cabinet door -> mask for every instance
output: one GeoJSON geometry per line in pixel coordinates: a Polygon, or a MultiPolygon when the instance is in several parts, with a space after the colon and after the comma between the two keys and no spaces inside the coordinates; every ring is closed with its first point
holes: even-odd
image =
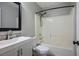
{"type": "Polygon", "coordinates": [[[22,56],[32,56],[32,42],[25,44],[22,46],[22,56]]]}
{"type": "Polygon", "coordinates": [[[17,48],[15,48],[13,49],[8,51],[0,55],[3,56],[17,56],[18,55],[18,51],[17,48]]]}

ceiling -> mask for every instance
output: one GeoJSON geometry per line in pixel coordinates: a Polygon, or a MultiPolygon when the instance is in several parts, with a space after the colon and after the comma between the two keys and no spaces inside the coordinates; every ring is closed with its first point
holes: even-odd
{"type": "Polygon", "coordinates": [[[57,7],[63,6],[67,6],[73,4],[73,2],[37,2],[37,3],[43,10],[46,9],[57,7]]]}

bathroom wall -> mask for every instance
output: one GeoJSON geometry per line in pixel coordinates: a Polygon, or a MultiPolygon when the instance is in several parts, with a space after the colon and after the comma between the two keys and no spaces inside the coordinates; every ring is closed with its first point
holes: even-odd
{"type": "Polygon", "coordinates": [[[42,9],[34,2],[25,2],[23,3],[22,4],[22,31],[24,36],[33,36],[31,37],[35,36],[35,12],[40,11],[42,9]]]}
{"type": "Polygon", "coordinates": [[[1,27],[1,7],[0,9],[0,29],[1,27]]]}
{"type": "MultiPolygon", "coordinates": [[[[74,20],[75,22],[74,13],[74,9],[75,8],[71,9],[70,13],[66,14],[67,13],[59,15],[56,16],[55,14],[53,18],[52,14],[56,13],[54,12],[55,13],[51,13],[50,17],[49,15],[46,17],[47,16],[43,17],[42,18],[43,22],[42,31],[43,39],[43,43],[46,43],[52,45],[50,46],[54,46],[68,49],[73,49],[73,43],[72,45],[74,38],[74,24],[75,26],[74,20]]],[[[63,11],[62,9],[61,14],[63,11]]]]}

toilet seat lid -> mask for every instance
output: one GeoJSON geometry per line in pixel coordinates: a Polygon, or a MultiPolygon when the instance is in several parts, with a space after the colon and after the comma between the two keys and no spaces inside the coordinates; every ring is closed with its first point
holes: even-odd
{"type": "Polygon", "coordinates": [[[47,53],[49,50],[50,49],[46,46],[44,45],[40,45],[36,47],[36,51],[43,54],[43,53],[47,53]]]}

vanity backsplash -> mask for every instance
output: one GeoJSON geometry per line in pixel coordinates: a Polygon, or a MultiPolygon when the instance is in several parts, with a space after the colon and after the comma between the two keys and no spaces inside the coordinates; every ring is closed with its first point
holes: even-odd
{"type": "MultiPolygon", "coordinates": [[[[12,35],[11,38],[22,36],[22,31],[12,31],[12,35]]],[[[8,39],[7,38],[7,32],[0,32],[0,41],[8,39]]]]}

